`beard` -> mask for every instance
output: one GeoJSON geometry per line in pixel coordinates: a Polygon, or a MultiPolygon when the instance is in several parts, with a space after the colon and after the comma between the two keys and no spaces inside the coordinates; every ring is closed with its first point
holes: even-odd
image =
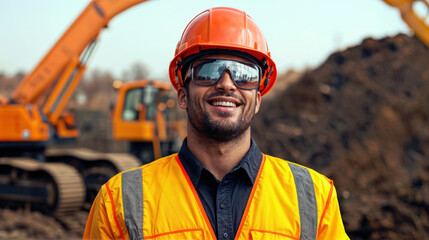
{"type": "MultiPolygon", "coordinates": [[[[242,111],[240,118],[236,121],[225,119],[231,115],[231,113],[217,113],[222,117],[226,118],[219,120],[214,120],[208,112],[204,110],[203,106],[196,101],[190,100],[188,94],[188,102],[191,103],[188,107],[187,110],[188,119],[192,126],[198,133],[203,135],[207,138],[213,140],[217,142],[226,142],[234,140],[240,138],[244,133],[250,126],[253,120],[255,113],[255,105],[249,106],[242,111]]],[[[223,95],[225,96],[230,94],[217,94],[219,95],[223,95]]],[[[242,103],[245,101],[241,101],[242,103]]]]}

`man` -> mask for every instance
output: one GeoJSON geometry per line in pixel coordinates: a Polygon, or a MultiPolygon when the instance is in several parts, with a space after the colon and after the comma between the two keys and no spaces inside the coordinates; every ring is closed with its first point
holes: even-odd
{"type": "Polygon", "coordinates": [[[179,153],[163,158],[139,168],[121,173],[111,179],[103,186],[94,203],[88,219],[84,238],[115,239],[283,239],[348,239],[342,222],[335,190],[332,181],[310,169],[273,157],[262,154],[251,137],[250,125],[260,106],[262,96],[272,88],[276,77],[276,67],[270,56],[264,35],[245,12],[229,8],[213,8],[198,15],[188,24],[179,42],[169,70],[170,78],[178,93],[178,105],[188,113],[187,136],[179,153]]]}

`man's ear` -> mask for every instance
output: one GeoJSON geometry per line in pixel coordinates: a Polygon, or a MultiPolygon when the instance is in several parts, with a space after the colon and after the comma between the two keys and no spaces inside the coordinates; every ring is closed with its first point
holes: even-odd
{"type": "Polygon", "coordinates": [[[261,99],[261,93],[258,91],[257,90],[256,96],[255,103],[256,101],[255,108],[255,114],[258,113],[259,109],[260,109],[261,99]]]}
{"type": "Polygon", "coordinates": [[[178,103],[179,107],[183,109],[187,109],[187,92],[185,87],[179,87],[177,91],[177,95],[178,103]]]}

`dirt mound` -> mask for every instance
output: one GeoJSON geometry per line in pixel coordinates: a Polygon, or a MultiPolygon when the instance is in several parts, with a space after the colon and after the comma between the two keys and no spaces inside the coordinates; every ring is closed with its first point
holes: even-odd
{"type": "Polygon", "coordinates": [[[20,210],[14,211],[6,209],[0,209],[0,239],[82,239],[84,229],[88,213],[84,211],[74,213],[74,214],[59,218],[44,215],[38,212],[31,212],[20,210]]]}
{"type": "Polygon", "coordinates": [[[331,55],[320,67],[303,75],[296,83],[264,101],[253,127],[253,135],[263,152],[284,158],[313,168],[333,179],[337,188],[346,229],[352,239],[428,239],[429,231],[429,52],[427,47],[416,38],[403,34],[378,40],[366,39],[359,45],[331,55]]]}

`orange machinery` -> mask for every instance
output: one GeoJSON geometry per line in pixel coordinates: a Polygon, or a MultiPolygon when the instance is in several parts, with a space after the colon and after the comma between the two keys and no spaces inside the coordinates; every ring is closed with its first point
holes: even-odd
{"type": "Polygon", "coordinates": [[[429,11],[429,2],[426,0],[382,0],[387,4],[398,9],[400,13],[403,20],[409,27],[421,40],[425,44],[429,47],[429,23],[428,19],[429,11]],[[424,8],[427,15],[425,20],[424,16],[419,16],[416,11],[417,4],[421,4],[419,5],[424,8]]]}
{"type": "Polygon", "coordinates": [[[101,185],[114,174],[120,171],[141,165],[135,157],[128,154],[109,154],[99,153],[85,149],[46,149],[47,144],[51,141],[72,139],[78,137],[79,133],[75,126],[73,115],[64,111],[67,102],[74,92],[85,69],[86,62],[93,49],[97,39],[101,31],[113,17],[125,10],[146,0],[123,0],[119,1],[103,0],[92,0],[33,70],[23,80],[15,91],[10,100],[0,95],[0,206],[26,206],[59,215],[77,210],[82,207],[85,199],[90,203],[101,185]]]}
{"type": "Polygon", "coordinates": [[[0,105],[0,142],[13,142],[17,144],[25,142],[47,142],[52,135],[59,139],[76,138],[79,132],[75,129],[72,115],[63,112],[65,106],[75,90],[85,69],[85,64],[93,49],[97,38],[102,29],[106,27],[111,18],[123,11],[145,0],[125,0],[121,1],[93,0],[83,11],[30,74],[25,77],[16,90],[8,103],[0,105]],[[39,109],[39,113],[30,110],[34,105],[39,109]],[[52,126],[52,131],[47,129],[52,126]]]}
{"type": "Polygon", "coordinates": [[[140,80],[131,82],[124,83],[117,87],[117,98],[113,114],[113,136],[115,140],[120,140],[129,142],[129,152],[139,158],[142,163],[147,163],[166,155],[177,151],[186,134],[183,112],[178,111],[176,104],[176,93],[169,82],[140,80]]]}

